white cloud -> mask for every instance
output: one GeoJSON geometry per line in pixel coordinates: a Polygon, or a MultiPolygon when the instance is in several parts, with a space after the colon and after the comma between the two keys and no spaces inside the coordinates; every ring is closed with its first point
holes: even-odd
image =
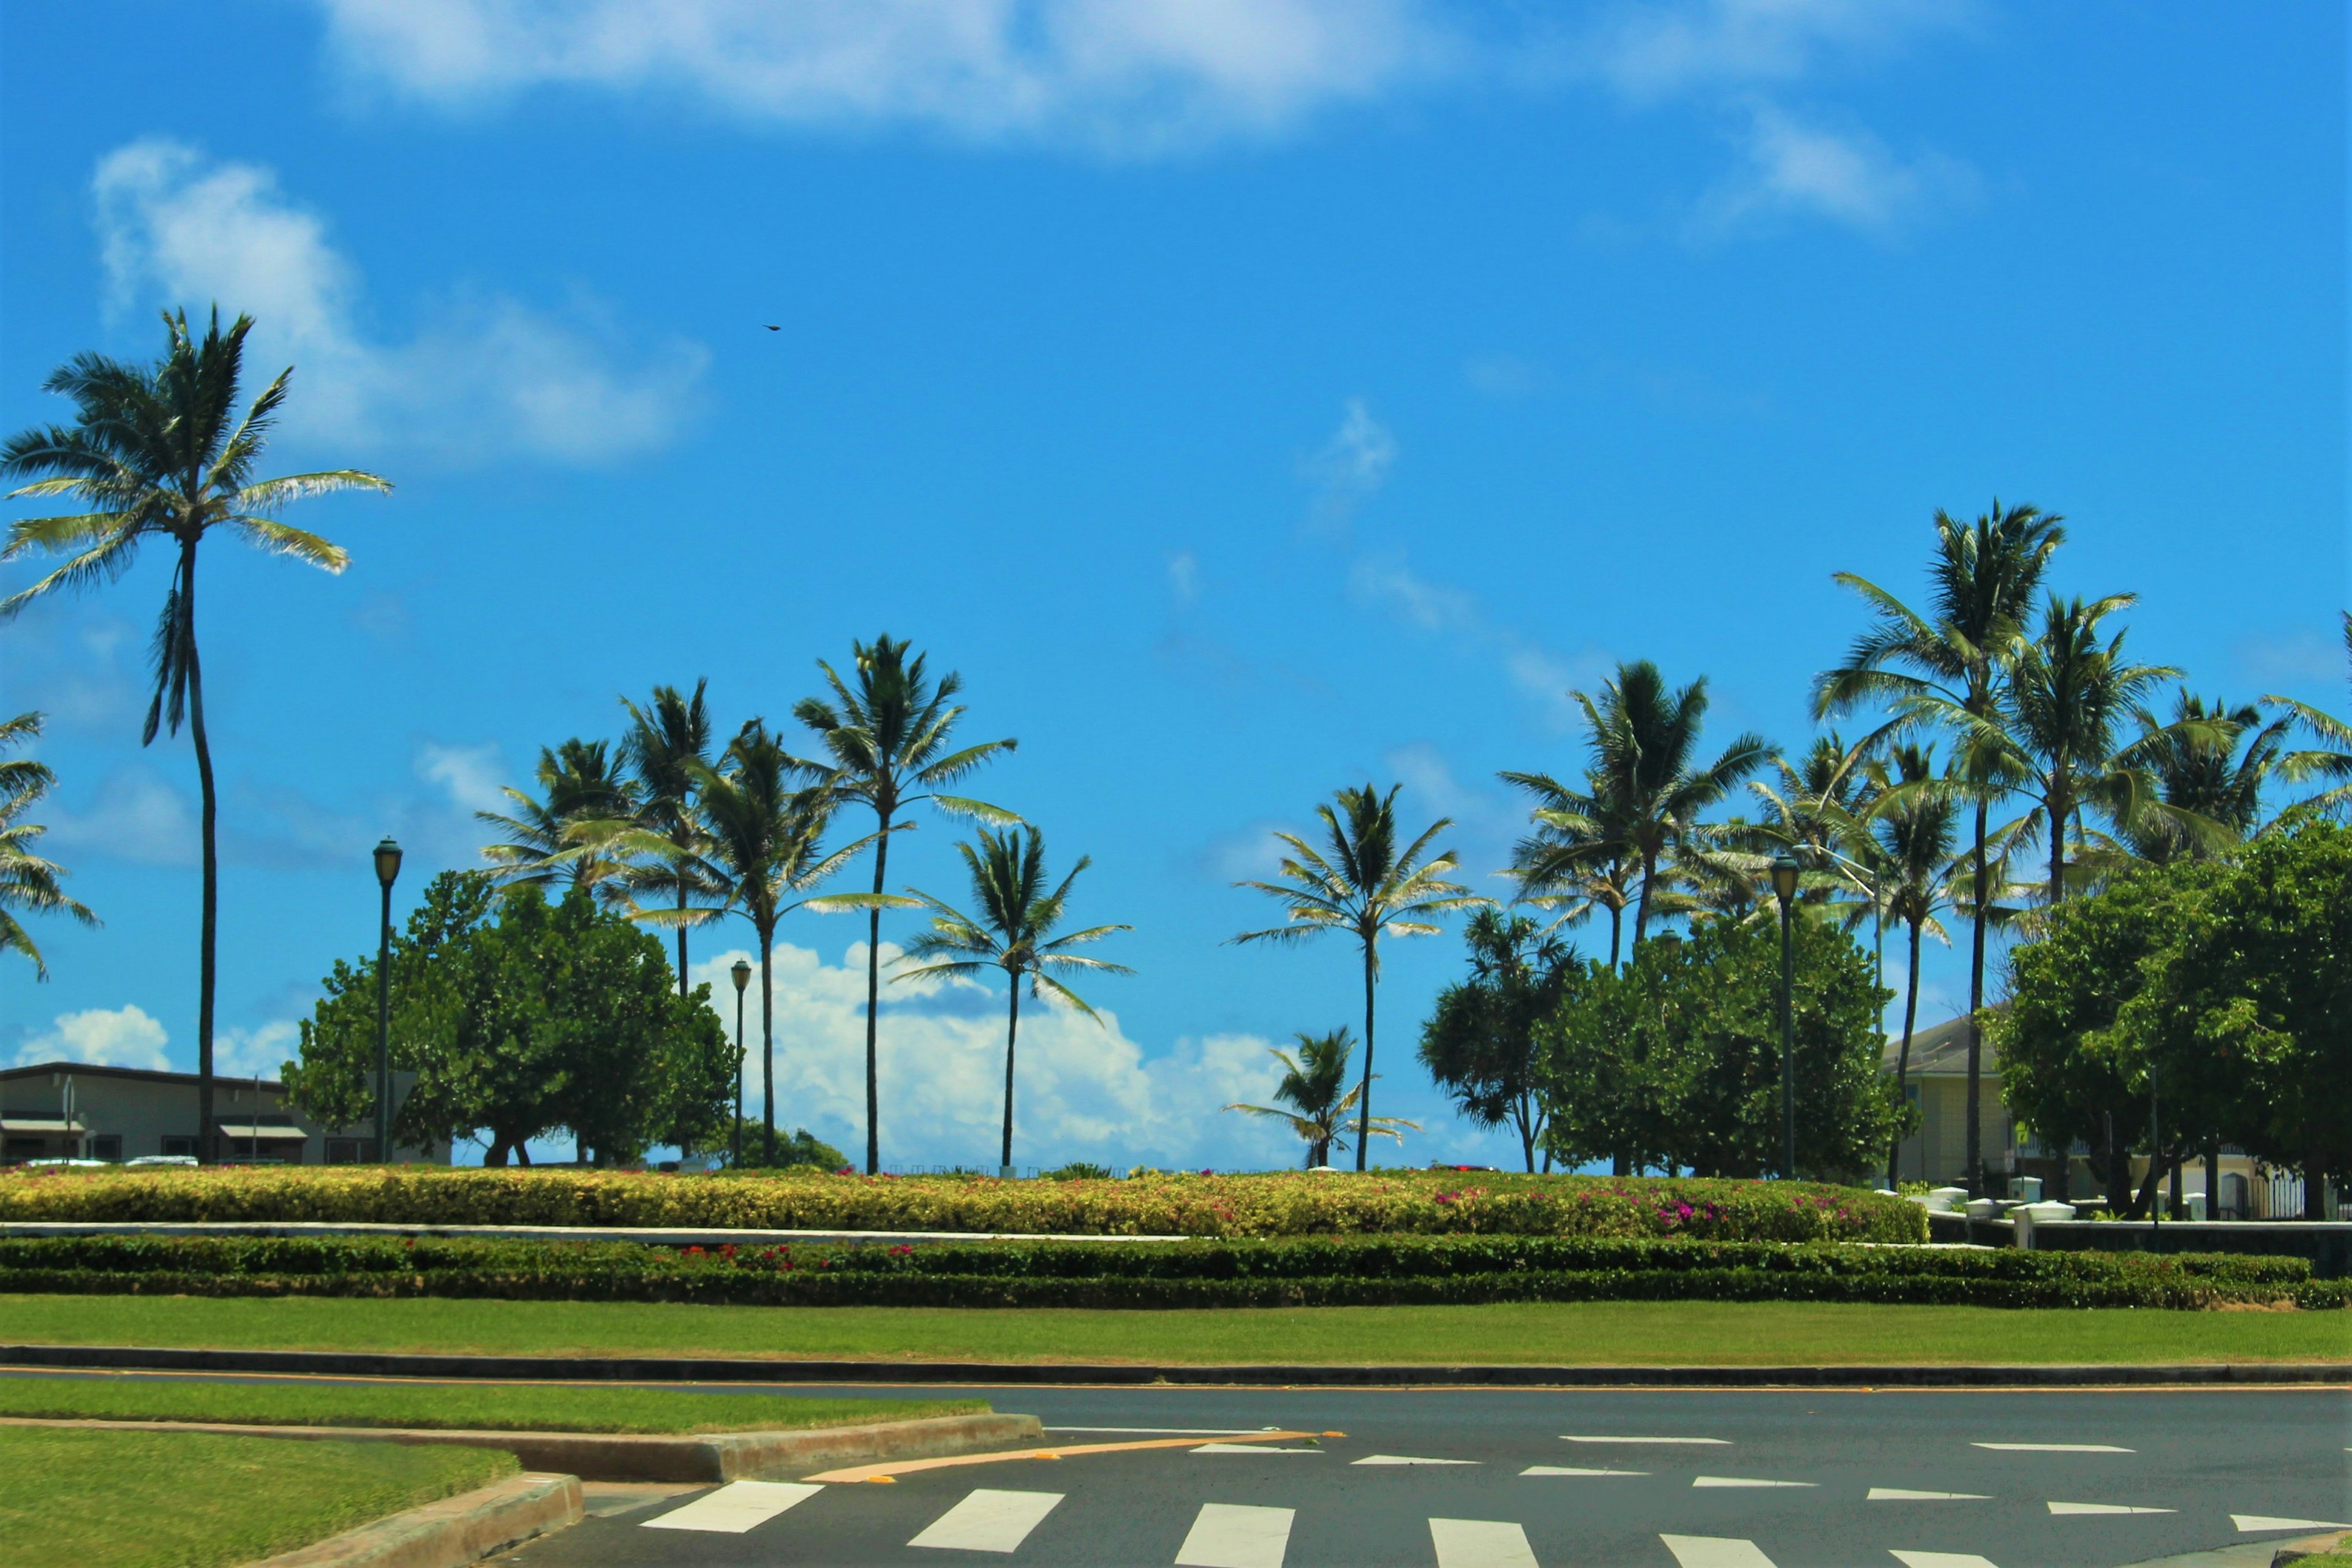
{"type": "Polygon", "coordinates": [[[782,5],[759,0],[324,0],[333,47],[354,76],[439,108],[457,109],[541,86],[682,95],[753,121],[856,130],[908,122],[977,142],[1066,141],[1119,153],[1148,153],[1279,131],[1322,106],[1371,99],[1399,85],[1442,74],[1463,62],[1463,47],[1419,0],[859,0],[856,4],[782,5]]]}
{"type": "Polygon", "coordinates": [[[593,464],[619,460],[667,444],[691,412],[708,353],[700,345],[676,339],[635,353],[594,301],[575,298],[559,313],[539,310],[509,298],[457,293],[428,304],[429,324],[404,342],[378,341],[362,327],[362,289],[358,268],[331,244],[325,221],[284,195],[272,171],[257,165],[212,161],[180,142],[152,137],[127,144],[100,160],[93,183],[103,255],[116,307],[151,303],[252,313],[257,321],[247,361],[255,384],[290,363],[297,370],[285,423],[294,432],[362,448],[415,448],[466,462],[519,450],[557,461],[593,464]]]}
{"type": "Polygon", "coordinates": [[[1165,566],[1171,594],[1178,608],[1189,606],[1197,599],[1199,593],[1199,567],[1197,558],[1192,551],[1181,551],[1170,556],[1165,566]]]}
{"type": "Polygon", "coordinates": [[[54,805],[50,807],[49,841],[57,847],[107,856],[137,864],[174,867],[195,866],[200,854],[195,815],[183,794],[144,766],[135,765],[110,774],[98,787],[95,799],[87,810],[72,811],[54,805]]]}
{"type": "Polygon", "coordinates": [[[426,742],[418,746],[415,766],[418,778],[442,786],[453,806],[468,813],[480,810],[504,811],[511,805],[502,792],[503,776],[499,748],[495,742],[470,747],[446,746],[426,742]]]}
{"type": "Polygon", "coordinates": [[[27,1040],[17,1053],[16,1065],[25,1066],[60,1060],[82,1063],[169,1070],[165,1051],[168,1037],[162,1024],[133,1004],[116,1009],[93,1009],[57,1016],[49,1031],[27,1040]]]}
{"type": "Polygon", "coordinates": [[[215,1039],[215,1072],[223,1077],[253,1078],[257,1074],[266,1080],[276,1080],[285,1064],[299,1058],[299,1029],[297,1022],[278,1019],[252,1029],[216,1029],[215,1039]]]}
{"type": "Polygon", "coordinates": [[[1399,454],[1394,434],[1371,415],[1362,398],[1349,398],[1344,403],[1341,421],[1326,445],[1306,462],[1305,472],[1317,489],[1311,517],[1319,526],[1335,531],[1343,529],[1358,507],[1383,487],[1399,454]]]}
{"type": "Polygon", "coordinates": [[[1880,236],[1974,198],[1979,181],[1967,165],[1931,152],[1906,162],[1866,131],[1803,123],[1775,106],[1753,104],[1741,141],[1742,165],[1700,199],[1688,231],[1696,237],[1712,237],[1769,219],[1794,216],[1824,218],[1880,236]]]}
{"type": "Polygon", "coordinates": [[[1537,708],[1547,728],[1563,731],[1572,727],[1577,712],[1567,694],[1571,687],[1594,682],[1612,667],[1604,654],[1591,647],[1573,658],[1563,658],[1514,627],[1494,620],[1473,593],[1430,579],[1414,571],[1400,552],[1359,556],[1349,571],[1349,588],[1358,602],[1384,611],[1416,631],[1448,638],[1474,655],[1496,660],[1511,686],[1537,708]]]}
{"type": "Polygon", "coordinates": [[[1685,0],[1681,3],[1621,6],[1593,37],[1589,56],[1608,81],[1630,97],[1645,99],[1696,89],[1791,82],[1814,73],[1832,58],[1884,56],[1920,34],[1963,27],[1979,10],[1969,0],[1685,0]]]}
{"type": "MultiPolygon", "coordinates": [[[[1110,1001],[1116,980],[1081,988],[1104,1022],[1024,997],[1016,1061],[1015,1163],[1045,1167],[1087,1158],[1121,1169],[1139,1163],[1263,1169],[1295,1158],[1284,1137],[1253,1119],[1216,1114],[1223,1103],[1264,1100],[1274,1079],[1265,1040],[1239,1034],[1181,1039],[1164,1054],[1150,1056],[1124,1032],[1110,1001]]],[[[1005,1015],[1003,992],[966,981],[894,985],[886,978],[879,1040],[882,1146],[886,1165],[953,1163],[994,1166],[1001,1130],[1005,1015]]],[[[782,1127],[805,1126],[853,1155],[863,1150],[865,945],[852,942],[836,965],[809,949],[781,942],[774,947],[777,1115],[782,1127]]],[[[746,1010],[746,1113],[757,1121],[761,1103],[760,981],[754,973],[746,1010]]],[[[736,949],[706,956],[691,966],[694,979],[709,982],[732,1037],[731,963],[757,955],[736,949]]],[[[886,976],[899,950],[884,944],[886,976]]]]}

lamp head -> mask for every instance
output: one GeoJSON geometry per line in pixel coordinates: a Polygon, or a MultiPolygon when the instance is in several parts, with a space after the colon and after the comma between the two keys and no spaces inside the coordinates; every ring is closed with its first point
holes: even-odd
{"type": "Polygon", "coordinates": [[[1800,866],[1796,857],[1784,847],[1775,854],[1770,864],[1770,879],[1774,893],[1783,913],[1787,912],[1794,900],[1798,884],[1800,866]]]}
{"type": "Polygon", "coordinates": [[[747,987],[752,970],[751,964],[746,960],[739,959],[732,966],[730,972],[736,990],[740,994],[747,987]]]}
{"type": "Polygon", "coordinates": [[[373,849],[373,860],[380,885],[388,890],[396,880],[403,859],[403,849],[392,837],[386,837],[373,849]]]}

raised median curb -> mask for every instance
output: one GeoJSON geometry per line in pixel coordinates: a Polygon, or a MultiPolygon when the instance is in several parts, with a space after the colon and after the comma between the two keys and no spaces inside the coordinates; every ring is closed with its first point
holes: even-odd
{"type": "Polygon", "coordinates": [[[814,1467],[971,1454],[1045,1438],[1034,1415],[986,1414],[804,1429],[680,1435],[633,1435],[424,1428],[327,1426],[0,1416],[0,1425],[110,1430],[184,1432],[298,1440],[366,1441],[483,1447],[512,1452],[530,1471],[562,1472],[587,1480],[711,1483],[795,1474],[814,1467]]]}
{"type": "Polygon", "coordinates": [[[482,1489],[424,1505],[254,1564],[251,1568],[459,1568],[540,1536],[578,1523],[584,1515],[581,1480],[573,1475],[525,1473],[482,1489]]]}
{"type": "Polygon", "coordinates": [[[0,1368],[140,1370],[461,1380],[645,1383],[691,1382],[809,1384],[1118,1385],[1620,1387],[1820,1387],[2352,1386],[2352,1362],[2116,1364],[1986,1364],[1719,1366],[1599,1366],[1470,1364],[1191,1364],[779,1360],[739,1358],[534,1356],[0,1344],[0,1368]]]}

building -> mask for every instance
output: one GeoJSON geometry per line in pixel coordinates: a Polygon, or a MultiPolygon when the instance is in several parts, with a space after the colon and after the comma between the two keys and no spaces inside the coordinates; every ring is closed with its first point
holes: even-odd
{"type": "MultiPolygon", "coordinates": [[[[199,1079],[196,1075],[64,1061],[0,1069],[0,1163],[63,1157],[121,1162],[146,1156],[194,1156],[196,1152],[199,1079]]],[[[321,1125],[288,1105],[283,1086],[274,1080],[215,1077],[215,1115],[223,1160],[234,1163],[327,1164],[375,1163],[377,1155],[373,1126],[331,1128],[321,1125]]],[[[396,1147],[395,1161],[447,1163],[448,1147],[396,1147]]],[[[395,1106],[415,1084],[413,1072],[393,1075],[395,1106]]]]}

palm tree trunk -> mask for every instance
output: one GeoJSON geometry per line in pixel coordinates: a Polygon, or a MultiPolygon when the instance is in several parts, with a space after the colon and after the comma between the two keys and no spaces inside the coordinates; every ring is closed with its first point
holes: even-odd
{"type": "MultiPolygon", "coordinates": [[[[180,567],[180,616],[184,631],[191,733],[200,785],[201,892],[199,1007],[197,1023],[199,1157],[205,1163],[216,1163],[218,1156],[215,1126],[214,1028],[216,986],[217,857],[216,848],[216,794],[205,714],[200,668],[194,635],[196,547],[192,541],[183,545],[180,567]]],[[[389,1162],[390,1149],[379,1152],[389,1162]]]]}
{"type": "Polygon", "coordinates": [[[1972,927],[1966,1080],[1964,1184],[1971,1198],[1982,1195],[1982,1164],[1980,1157],[1981,1010],[1986,952],[1989,868],[1986,860],[1989,804],[1980,795],[1975,805],[1972,927]]]}
{"type": "Polygon", "coordinates": [[[1359,1133],[1356,1151],[1356,1170],[1360,1173],[1366,1169],[1374,1047],[1374,995],[1377,931],[1364,937],[1365,1058],[1359,1108],[1359,1133]]]}
{"type": "Polygon", "coordinates": [[[773,1168],[776,1148],[776,1127],[774,1078],[774,1050],[772,1019],[772,921],[756,926],[760,935],[762,996],[764,1165],[773,1168]]]}
{"type": "MultiPolygon", "coordinates": [[[[1921,922],[1910,921],[1908,968],[1902,1041],[1898,1056],[1897,1095],[1899,1104],[1906,1104],[1907,1068],[1915,1026],[1920,962],[1921,922]]],[[[1899,1132],[1890,1147],[1886,1184],[1889,1189],[1896,1187],[1901,1136],[1899,1132]]]]}
{"type": "Polygon", "coordinates": [[[1645,852],[1642,858],[1642,884],[1635,919],[1633,940],[1636,952],[1645,938],[1646,923],[1651,909],[1653,882],[1654,879],[1655,856],[1645,852]]]}
{"type": "MultiPolygon", "coordinates": [[[[868,981],[866,1040],[866,1174],[878,1174],[878,1095],[877,1036],[879,920],[879,907],[869,909],[868,981]]],[[[879,834],[877,842],[873,892],[878,896],[884,891],[891,814],[878,810],[879,834]]]]}
{"type": "Polygon", "coordinates": [[[1016,972],[1011,975],[1012,984],[1009,989],[1008,1033],[1005,1063],[1004,1097],[1001,1170],[1009,1172],[1012,1163],[1013,1116],[1014,1059],[1018,1021],[1018,988],[1020,974],[1016,972]]]}
{"type": "MultiPolygon", "coordinates": [[[[678,986],[681,1000],[689,1000],[688,974],[688,930],[682,920],[677,931],[678,986]]],[[[683,876],[681,875],[677,890],[677,908],[682,917],[688,907],[688,893],[683,876]]]]}
{"type": "Polygon", "coordinates": [[[2063,838],[2066,815],[2063,797],[2053,778],[2050,796],[2050,859],[2047,893],[2050,906],[2053,909],[2063,900],[2064,889],[2063,877],[2064,868],[2063,838]]]}
{"type": "Polygon", "coordinates": [[[1611,926],[1610,966],[1612,972],[1618,968],[1620,960],[1621,936],[1623,910],[1622,902],[1610,907],[1611,926]]]}

